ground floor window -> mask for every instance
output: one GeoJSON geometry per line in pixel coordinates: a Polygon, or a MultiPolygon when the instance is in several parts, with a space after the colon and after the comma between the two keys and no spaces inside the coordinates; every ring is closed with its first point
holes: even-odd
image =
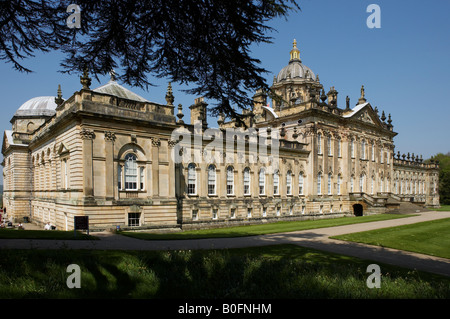
{"type": "Polygon", "coordinates": [[[140,226],[140,213],[129,213],[128,216],[128,226],[140,226]]]}

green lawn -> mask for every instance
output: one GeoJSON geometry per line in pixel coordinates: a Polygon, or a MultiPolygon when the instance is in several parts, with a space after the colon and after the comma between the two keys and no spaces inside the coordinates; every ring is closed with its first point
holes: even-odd
{"type": "Polygon", "coordinates": [[[83,233],[78,231],[75,237],[74,231],[42,230],[22,230],[16,229],[4,228],[0,230],[0,239],[46,239],[69,240],[94,240],[98,239],[97,237],[83,233]]]}
{"type": "Polygon", "coordinates": [[[65,299],[72,298],[94,299],[113,298],[176,298],[182,300],[193,298],[220,299],[229,298],[238,299],[261,298],[265,299],[290,298],[298,299],[309,298],[348,298],[355,299],[378,298],[433,298],[446,299],[450,298],[450,278],[390,266],[377,263],[381,269],[381,289],[369,289],[365,283],[368,277],[367,268],[371,261],[322,252],[293,245],[280,245],[254,248],[222,250],[153,251],[47,250],[3,250],[0,262],[0,299],[47,298],[65,299]],[[68,277],[67,268],[71,264],[77,264],[81,270],[81,289],[69,289],[65,283],[68,277]]]}
{"type": "Polygon", "coordinates": [[[437,211],[450,211],[450,205],[440,205],[442,206],[438,209],[434,209],[437,211]]]}
{"type": "Polygon", "coordinates": [[[157,233],[125,231],[120,233],[124,235],[140,239],[149,240],[165,240],[188,239],[217,238],[251,236],[274,233],[298,231],[318,228],[331,227],[352,224],[369,222],[400,218],[410,217],[415,215],[378,214],[374,215],[355,217],[346,217],[330,219],[295,221],[270,223],[257,225],[229,227],[220,228],[185,231],[174,233],[164,233],[166,234],[157,233]]]}
{"type": "Polygon", "coordinates": [[[443,219],[407,225],[349,234],[337,236],[332,238],[357,242],[415,252],[446,258],[450,258],[450,218],[443,219]]]}

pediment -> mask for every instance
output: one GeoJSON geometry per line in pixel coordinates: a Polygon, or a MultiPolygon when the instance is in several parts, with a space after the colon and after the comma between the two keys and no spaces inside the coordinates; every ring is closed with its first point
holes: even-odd
{"type": "Polygon", "coordinates": [[[343,116],[345,117],[360,121],[369,124],[381,127],[383,127],[383,125],[378,115],[373,109],[369,103],[365,103],[365,104],[358,105],[349,113],[343,116]]]}
{"type": "Polygon", "coordinates": [[[60,156],[65,154],[69,153],[69,150],[62,142],[59,147],[57,152],[60,156]]]}

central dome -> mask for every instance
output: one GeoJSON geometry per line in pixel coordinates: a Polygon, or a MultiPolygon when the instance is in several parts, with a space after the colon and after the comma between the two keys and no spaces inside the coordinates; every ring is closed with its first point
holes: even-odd
{"type": "Polygon", "coordinates": [[[316,82],[316,77],[312,70],[301,62],[300,56],[300,52],[297,47],[297,43],[295,39],[293,43],[293,48],[290,53],[290,60],[288,65],[281,70],[278,74],[276,78],[276,82],[278,82],[290,79],[308,79],[316,82]]]}

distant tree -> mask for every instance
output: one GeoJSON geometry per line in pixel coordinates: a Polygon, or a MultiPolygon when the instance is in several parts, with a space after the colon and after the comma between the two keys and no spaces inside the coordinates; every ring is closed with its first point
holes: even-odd
{"type": "Polygon", "coordinates": [[[435,161],[439,161],[439,195],[441,204],[450,205],[450,151],[445,155],[440,153],[430,158],[435,161]]]}
{"type": "Polygon", "coordinates": [[[216,101],[216,105],[210,109],[213,116],[222,113],[230,117],[238,117],[241,110],[251,107],[252,101],[248,94],[258,89],[270,91],[263,74],[268,71],[259,66],[260,61],[250,55],[251,44],[270,43],[272,38],[267,35],[273,29],[266,24],[276,17],[287,17],[288,13],[300,9],[295,0],[145,0],[141,1],[121,0],[73,0],[53,1],[12,0],[0,2],[0,58],[12,63],[17,70],[28,72],[32,70],[22,65],[21,60],[32,55],[36,51],[61,50],[66,57],[62,62],[63,72],[80,73],[85,66],[95,78],[120,67],[117,79],[132,86],[147,88],[151,85],[149,75],[164,78],[177,83],[195,85],[186,92],[216,101]],[[75,3],[81,7],[81,28],[68,28],[65,21],[69,15],[66,10],[70,3],[75,3]]]}

